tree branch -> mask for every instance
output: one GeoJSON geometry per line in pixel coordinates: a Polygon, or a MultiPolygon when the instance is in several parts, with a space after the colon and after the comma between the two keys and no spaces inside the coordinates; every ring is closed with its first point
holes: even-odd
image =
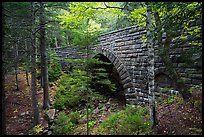
{"type": "Polygon", "coordinates": [[[156,10],[156,12],[154,12],[154,16],[156,24],[156,28],[157,27],[159,33],[158,34],[157,40],[158,40],[157,44],[158,44],[160,48],[162,45],[162,34],[161,29],[162,31],[160,16],[159,18],[159,14],[156,10]],[[160,28],[160,29],[159,30],[159,28],[160,28]]]}
{"type": "Polygon", "coordinates": [[[127,1],[125,5],[123,6],[125,7],[121,7],[109,6],[104,2],[103,2],[105,6],[106,7],[90,7],[93,9],[98,9],[96,10],[100,9],[104,9],[113,8],[123,10],[125,9],[128,3],[127,1]]]}

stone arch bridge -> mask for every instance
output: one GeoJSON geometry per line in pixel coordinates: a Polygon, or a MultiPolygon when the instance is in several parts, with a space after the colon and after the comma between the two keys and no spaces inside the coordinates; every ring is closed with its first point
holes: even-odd
{"type": "MultiPolygon", "coordinates": [[[[127,104],[134,103],[132,104],[143,103],[148,103],[149,100],[147,75],[148,71],[148,50],[147,46],[143,41],[143,36],[146,35],[146,30],[144,29],[133,26],[114,31],[104,34],[99,37],[97,46],[93,49],[95,52],[93,56],[97,54],[101,54],[108,58],[112,62],[114,66],[117,70],[123,85],[125,95],[127,104]]],[[[189,49],[193,45],[189,44],[185,44],[175,48],[175,40],[173,40],[172,43],[170,55],[174,65],[184,79],[187,85],[189,86],[202,83],[202,62],[196,62],[190,67],[186,67],[183,62],[181,57],[181,53],[189,49]]],[[[174,82],[169,76],[167,71],[159,56],[155,54],[154,58],[155,76],[155,83],[160,85],[162,87],[169,85],[173,86],[174,82]]],[[[83,57],[83,54],[72,47],[68,46],[69,47],[62,47],[54,49],[60,58],[60,61],[63,67],[69,66],[69,63],[64,62],[63,58],[76,58],[83,57]]],[[[153,47],[156,54],[157,47],[157,46],[153,47]]],[[[202,52],[202,47],[198,47],[198,50],[202,52]]],[[[202,59],[202,53],[201,56],[202,59]]]]}

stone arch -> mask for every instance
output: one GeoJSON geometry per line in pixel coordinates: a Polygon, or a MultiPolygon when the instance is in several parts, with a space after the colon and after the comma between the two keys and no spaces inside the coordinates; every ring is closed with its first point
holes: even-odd
{"type": "Polygon", "coordinates": [[[155,79],[156,87],[159,85],[161,87],[175,87],[175,83],[174,83],[172,78],[171,78],[169,73],[164,67],[160,67],[162,68],[156,69],[154,79],[155,79]]]}
{"type": "Polygon", "coordinates": [[[131,78],[129,73],[124,65],[118,57],[112,52],[109,49],[105,48],[99,48],[96,50],[96,54],[94,55],[101,54],[108,58],[113,64],[117,71],[120,77],[122,84],[124,91],[125,89],[125,94],[130,91],[133,87],[132,79],[131,78]]]}

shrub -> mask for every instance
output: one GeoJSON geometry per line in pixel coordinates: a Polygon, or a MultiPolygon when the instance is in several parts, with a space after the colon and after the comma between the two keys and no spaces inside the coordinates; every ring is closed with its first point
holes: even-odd
{"type": "Polygon", "coordinates": [[[152,124],[149,119],[148,111],[146,107],[136,106],[138,107],[126,107],[126,109],[118,112],[111,115],[96,128],[93,132],[94,134],[99,135],[97,134],[108,135],[141,135],[150,133],[151,131],[152,124]]]}
{"type": "Polygon", "coordinates": [[[90,122],[89,120],[88,127],[91,128],[96,124],[96,121],[95,120],[91,120],[90,122]]]}
{"type": "Polygon", "coordinates": [[[55,121],[53,129],[53,133],[57,135],[69,135],[74,128],[75,128],[75,124],[72,123],[69,116],[66,115],[65,112],[60,112],[58,116],[56,121],[55,121]]]}
{"type": "Polygon", "coordinates": [[[69,116],[71,122],[76,124],[80,121],[79,120],[81,117],[79,112],[70,112],[68,116],[69,116]]]}
{"type": "Polygon", "coordinates": [[[56,98],[54,102],[54,108],[57,108],[55,109],[61,110],[65,108],[66,98],[67,97],[63,95],[59,92],[56,93],[56,98]]]}
{"type": "Polygon", "coordinates": [[[81,97],[79,91],[77,92],[76,90],[76,92],[73,90],[68,89],[62,85],[60,85],[59,89],[58,89],[55,97],[54,106],[56,109],[61,110],[65,108],[66,107],[72,107],[80,103],[81,97]]]}
{"type": "Polygon", "coordinates": [[[56,52],[49,50],[48,55],[49,59],[48,68],[48,76],[49,82],[53,82],[57,80],[62,74],[63,73],[62,70],[61,66],[59,62],[59,58],[57,56],[56,52]]]}
{"type": "Polygon", "coordinates": [[[60,82],[59,80],[60,85],[56,92],[57,92],[55,98],[54,107],[57,109],[62,109],[66,106],[68,107],[72,107],[78,105],[80,102],[82,98],[81,93],[82,95],[84,90],[85,92],[87,89],[86,87],[88,86],[87,79],[89,79],[85,76],[85,72],[83,71],[78,70],[74,70],[73,72],[69,74],[65,74],[65,75],[61,77],[60,82]]]}
{"type": "Polygon", "coordinates": [[[202,85],[195,85],[193,86],[189,89],[189,90],[192,95],[189,101],[192,106],[196,109],[198,109],[201,113],[202,109],[202,85]]]}
{"type": "Polygon", "coordinates": [[[177,96],[175,95],[171,95],[167,98],[166,103],[169,104],[173,104],[171,103],[175,102],[177,96]]]}
{"type": "Polygon", "coordinates": [[[58,62],[54,60],[55,61],[51,61],[49,64],[48,69],[48,77],[50,82],[56,81],[62,74],[62,70],[60,65],[59,62],[58,62]]]}

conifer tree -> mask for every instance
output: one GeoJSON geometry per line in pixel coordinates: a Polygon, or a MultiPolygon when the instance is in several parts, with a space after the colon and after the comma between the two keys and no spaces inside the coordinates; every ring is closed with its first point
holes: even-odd
{"type": "Polygon", "coordinates": [[[33,127],[37,125],[39,122],[39,116],[38,103],[36,95],[37,90],[36,87],[36,53],[35,32],[35,9],[36,11],[35,6],[35,2],[31,2],[31,20],[32,24],[31,33],[31,84],[32,100],[33,116],[34,116],[33,123],[33,127]]]}

